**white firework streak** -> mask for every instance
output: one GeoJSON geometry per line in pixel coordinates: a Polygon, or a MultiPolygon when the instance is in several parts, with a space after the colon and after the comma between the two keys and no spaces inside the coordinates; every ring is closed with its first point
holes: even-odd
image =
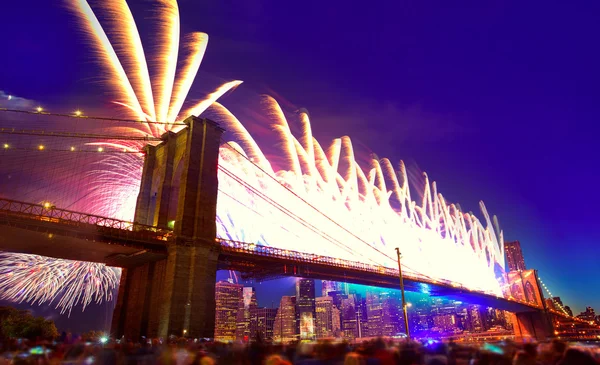
{"type": "Polygon", "coordinates": [[[56,308],[60,308],[62,313],[71,313],[72,308],[76,305],[82,305],[84,310],[91,302],[99,303],[112,300],[120,280],[121,269],[109,267],[103,264],[65,260],[59,260],[36,255],[0,253],[0,298],[16,302],[26,302],[31,304],[56,303],[56,308]]]}
{"type": "Polygon", "coordinates": [[[312,136],[308,114],[300,113],[299,121],[303,129],[299,139],[294,136],[280,107],[272,97],[265,97],[265,103],[274,121],[272,126],[282,151],[277,155],[286,157],[286,166],[274,172],[270,163],[246,129],[226,108],[216,102],[213,107],[221,124],[235,136],[235,140],[221,147],[219,165],[219,187],[217,229],[220,238],[269,246],[292,251],[298,251],[391,268],[397,267],[394,247],[399,247],[403,255],[403,264],[408,272],[429,281],[450,281],[453,285],[491,294],[503,295],[496,270],[504,267],[503,235],[498,226],[493,224],[482,201],[480,207],[485,219],[485,226],[472,214],[463,213],[453,204],[448,204],[432,182],[424,174],[423,198],[419,205],[411,199],[407,173],[403,163],[395,170],[389,160],[374,157],[365,173],[355,160],[350,138],[346,137],[333,141],[327,153],[312,136]]]}

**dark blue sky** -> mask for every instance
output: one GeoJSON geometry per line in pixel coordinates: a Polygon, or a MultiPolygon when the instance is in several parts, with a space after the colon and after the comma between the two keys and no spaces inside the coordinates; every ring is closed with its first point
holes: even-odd
{"type": "MultiPolygon", "coordinates": [[[[597,212],[600,205],[597,137],[599,116],[600,54],[598,46],[600,4],[596,2],[569,4],[564,2],[474,1],[451,7],[449,2],[387,1],[350,6],[348,1],[181,1],[183,32],[202,31],[211,36],[196,91],[213,89],[218,80],[242,79],[246,83],[221,101],[235,110],[236,94],[269,92],[297,107],[305,107],[310,111],[315,135],[322,140],[346,134],[381,156],[405,160],[412,168],[427,171],[449,201],[459,202],[464,209],[478,211],[477,202],[483,198],[490,212],[498,215],[507,240],[521,240],[527,265],[538,270],[550,289],[578,311],[590,304],[600,311],[600,235],[597,212]]],[[[71,14],[65,8],[48,1],[11,2],[4,4],[0,17],[2,52],[0,59],[0,90],[64,109],[103,107],[110,99],[98,79],[99,70],[71,14]]],[[[143,0],[131,6],[140,23],[149,3],[143,0]]],[[[152,38],[147,31],[144,40],[152,38]]]]}

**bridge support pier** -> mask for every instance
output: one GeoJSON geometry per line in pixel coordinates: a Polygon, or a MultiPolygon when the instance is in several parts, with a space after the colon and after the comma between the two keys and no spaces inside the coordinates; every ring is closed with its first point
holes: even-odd
{"type": "Polygon", "coordinates": [[[218,186],[217,173],[220,138],[223,131],[215,122],[190,116],[185,122],[188,126],[179,132],[165,135],[161,144],[146,149],[147,153],[136,211],[136,222],[163,226],[174,220],[173,236],[167,244],[167,257],[162,260],[125,269],[122,275],[117,302],[113,315],[112,334],[118,337],[124,336],[136,341],[140,336],[165,338],[172,335],[196,338],[205,337],[211,338],[214,334],[215,308],[215,287],[219,250],[219,246],[216,242],[216,210],[218,186]]]}
{"type": "Polygon", "coordinates": [[[514,316],[513,325],[516,338],[521,338],[523,339],[530,338],[541,341],[554,337],[554,330],[552,327],[551,321],[545,311],[536,311],[534,312],[528,312],[516,313],[514,316]]]}

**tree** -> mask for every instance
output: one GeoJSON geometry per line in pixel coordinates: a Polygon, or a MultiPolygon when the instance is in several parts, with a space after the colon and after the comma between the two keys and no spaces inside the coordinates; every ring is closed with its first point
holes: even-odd
{"type": "Polygon", "coordinates": [[[82,334],[81,337],[84,341],[95,342],[99,341],[101,338],[105,336],[105,333],[101,331],[91,330],[87,332],[82,334]]]}
{"type": "Polygon", "coordinates": [[[40,317],[33,316],[29,311],[21,310],[9,307],[0,307],[0,335],[4,338],[25,338],[33,340],[37,338],[52,339],[58,336],[58,331],[53,321],[40,317]]]}

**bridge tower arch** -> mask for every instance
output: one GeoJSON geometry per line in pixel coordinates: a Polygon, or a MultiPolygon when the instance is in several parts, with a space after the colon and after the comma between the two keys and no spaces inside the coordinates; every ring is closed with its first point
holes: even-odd
{"type": "Polygon", "coordinates": [[[173,228],[173,236],[168,240],[166,259],[123,269],[118,296],[113,316],[111,333],[116,336],[137,339],[142,336],[151,337],[184,336],[196,338],[213,337],[215,316],[215,303],[214,296],[219,247],[215,242],[216,234],[216,211],[218,184],[217,174],[220,139],[224,130],[212,121],[191,116],[185,120],[186,127],[178,132],[167,132],[162,137],[163,141],[155,146],[148,145],[145,149],[146,154],[142,174],[142,179],[135,212],[135,222],[165,228],[173,228]]]}

